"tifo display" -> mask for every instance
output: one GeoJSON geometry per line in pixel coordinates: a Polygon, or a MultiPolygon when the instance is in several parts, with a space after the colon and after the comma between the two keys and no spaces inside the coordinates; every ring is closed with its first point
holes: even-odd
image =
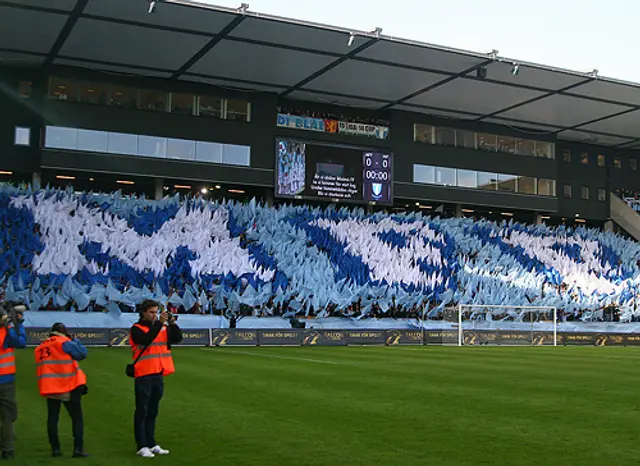
{"type": "Polygon", "coordinates": [[[388,204],[392,202],[392,154],[377,151],[288,140],[278,140],[276,151],[277,183],[276,194],[280,197],[291,197],[301,199],[324,199],[336,201],[361,202],[388,204]]]}
{"type": "Polygon", "coordinates": [[[158,202],[115,194],[82,193],[54,190],[31,191],[4,186],[0,192],[0,278],[7,299],[23,302],[32,310],[130,310],[144,299],[153,298],[182,312],[264,316],[341,317],[355,319],[390,317],[414,317],[423,312],[426,318],[440,320],[445,307],[460,304],[511,305],[513,312],[499,318],[514,322],[523,318],[520,306],[548,306],[558,308],[559,318],[570,321],[638,320],[637,300],[640,283],[640,245],[614,234],[585,228],[529,226],[510,221],[498,223],[467,218],[431,218],[418,213],[366,215],[363,208],[291,206],[269,207],[255,203],[209,202],[202,199],[166,198],[158,202]]]}

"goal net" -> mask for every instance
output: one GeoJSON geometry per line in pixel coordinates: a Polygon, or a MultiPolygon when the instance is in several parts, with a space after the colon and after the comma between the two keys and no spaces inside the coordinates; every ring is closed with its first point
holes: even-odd
{"type": "Polygon", "coordinates": [[[458,345],[536,345],[557,345],[557,313],[555,307],[535,306],[481,305],[466,305],[460,304],[457,308],[457,323],[458,345]]]}

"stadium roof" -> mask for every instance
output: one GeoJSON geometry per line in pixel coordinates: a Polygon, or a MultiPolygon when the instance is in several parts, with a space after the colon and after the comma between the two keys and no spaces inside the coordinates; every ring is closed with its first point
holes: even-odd
{"type": "Polygon", "coordinates": [[[254,13],[242,7],[236,10],[185,0],[158,0],[153,14],[148,13],[150,2],[146,0],[0,0],[0,65],[43,67],[54,65],[78,66],[114,72],[193,81],[276,93],[284,97],[372,109],[400,109],[448,117],[482,121],[557,134],[559,138],[625,148],[640,148],[640,85],[597,76],[597,73],[582,73],[504,58],[495,55],[470,52],[385,36],[378,31],[364,32],[254,13]],[[486,68],[486,78],[477,78],[478,68],[486,68]]]}

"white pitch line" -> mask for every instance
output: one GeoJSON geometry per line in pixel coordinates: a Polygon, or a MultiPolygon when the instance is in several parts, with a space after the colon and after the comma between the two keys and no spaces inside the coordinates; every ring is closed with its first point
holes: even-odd
{"type": "MultiPolygon", "coordinates": [[[[303,358],[292,357],[276,355],[255,353],[244,351],[233,350],[225,348],[223,352],[228,353],[248,355],[269,358],[300,361],[308,362],[325,364],[340,365],[339,362],[332,361],[303,358]]],[[[210,351],[210,348],[199,348],[205,351],[210,351]]],[[[217,353],[220,354],[220,352],[217,353]]]]}

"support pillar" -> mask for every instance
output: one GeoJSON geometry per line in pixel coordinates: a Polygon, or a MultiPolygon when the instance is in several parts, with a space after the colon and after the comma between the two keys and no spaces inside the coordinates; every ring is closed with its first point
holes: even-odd
{"type": "Polygon", "coordinates": [[[154,199],[157,200],[161,200],[164,196],[164,179],[160,178],[156,178],[155,180],[155,184],[154,199]]]}
{"type": "Polygon", "coordinates": [[[605,222],[604,227],[604,231],[607,232],[614,232],[614,224],[612,220],[609,220],[605,222]]]}
{"type": "Polygon", "coordinates": [[[266,206],[271,207],[273,206],[274,202],[274,189],[272,188],[266,188],[265,187],[263,196],[266,206]]]}
{"type": "Polygon", "coordinates": [[[41,173],[39,172],[33,172],[32,175],[32,182],[31,180],[32,189],[37,190],[41,188],[42,180],[41,173]]]}
{"type": "Polygon", "coordinates": [[[542,215],[540,213],[536,213],[535,216],[535,224],[538,225],[542,224],[542,215]]]}
{"type": "Polygon", "coordinates": [[[461,218],[462,216],[462,209],[461,204],[455,204],[455,218],[461,218]]]}

